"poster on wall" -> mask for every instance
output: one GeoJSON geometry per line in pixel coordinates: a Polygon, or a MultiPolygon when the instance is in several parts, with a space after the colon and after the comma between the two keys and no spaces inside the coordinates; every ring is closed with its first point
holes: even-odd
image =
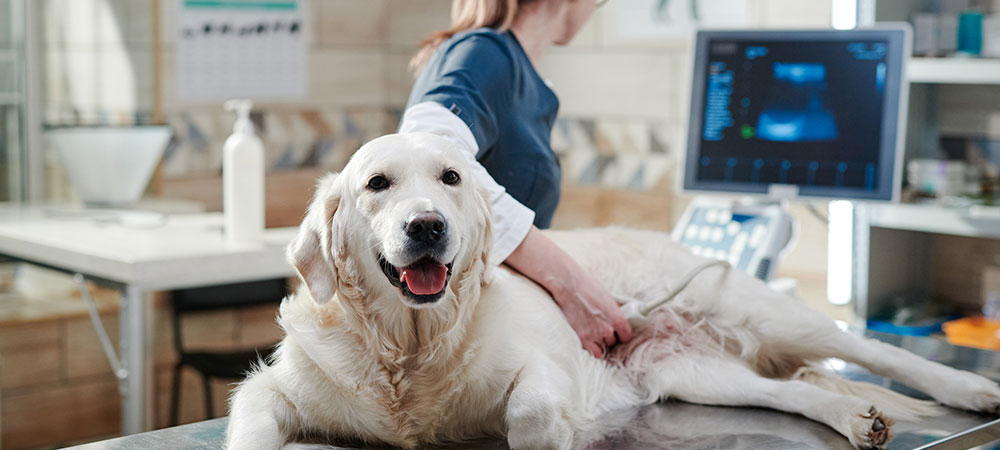
{"type": "Polygon", "coordinates": [[[307,88],[307,0],[177,0],[175,47],[175,74],[177,97],[183,101],[220,101],[232,98],[249,98],[257,100],[291,100],[304,98],[307,88]]]}
{"type": "Polygon", "coordinates": [[[609,3],[612,8],[612,29],[617,38],[629,40],[687,39],[696,28],[739,28],[748,27],[750,23],[749,1],[745,0],[622,0],[609,3]]]}

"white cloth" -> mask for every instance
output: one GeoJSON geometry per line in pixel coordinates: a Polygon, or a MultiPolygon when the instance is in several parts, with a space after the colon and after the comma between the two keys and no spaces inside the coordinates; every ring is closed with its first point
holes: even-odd
{"type": "Polygon", "coordinates": [[[475,159],[479,149],[474,136],[466,124],[456,115],[440,104],[432,101],[428,101],[413,105],[404,112],[399,129],[399,133],[428,132],[451,140],[464,150],[473,171],[473,175],[481,186],[488,192],[488,198],[493,210],[493,247],[490,254],[491,263],[498,266],[519,246],[529,232],[534,220],[534,212],[508,194],[503,186],[499,185],[480,163],[475,159]]]}

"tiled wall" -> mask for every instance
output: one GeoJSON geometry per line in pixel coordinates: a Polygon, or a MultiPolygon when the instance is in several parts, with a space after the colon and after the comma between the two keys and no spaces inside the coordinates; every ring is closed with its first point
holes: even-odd
{"type": "MultiPolygon", "coordinates": [[[[79,298],[46,300],[48,305],[65,311],[54,317],[31,320],[19,320],[8,311],[0,310],[0,449],[54,448],[116,436],[120,429],[120,399],[117,382],[103,353],[96,334],[79,298]]],[[[237,311],[220,311],[193,313],[185,317],[183,331],[185,344],[193,350],[227,350],[264,347],[280,340],[280,330],[274,324],[277,305],[264,305],[237,311]]],[[[153,341],[154,379],[153,422],[156,428],[168,427],[172,371],[177,358],[172,345],[171,312],[164,298],[160,295],[155,302],[153,341]]],[[[197,372],[186,368],[182,373],[179,415],[180,424],[205,419],[202,381],[197,372]]],[[[113,343],[118,339],[116,291],[97,291],[95,300],[103,312],[102,320],[113,343]]],[[[212,385],[214,416],[224,416],[231,380],[213,380],[212,385]]]]}
{"type": "Polygon", "coordinates": [[[44,120],[51,124],[129,123],[138,120],[148,120],[153,108],[153,69],[152,0],[44,0],[38,2],[43,22],[42,28],[44,120]]]}
{"type": "MultiPolygon", "coordinates": [[[[538,70],[551,81],[561,100],[560,117],[553,136],[553,147],[561,155],[566,180],[571,184],[660,193],[668,199],[657,206],[671,209],[663,217],[676,217],[686,204],[672,196],[673,170],[685,135],[690,49],[687,39],[625,39],[615,28],[615,9],[633,0],[615,0],[598,10],[570,46],[552,49],[538,70]]],[[[309,2],[309,86],[306,100],[258,105],[254,117],[266,146],[270,171],[313,165],[337,170],[363,141],[394,130],[412,81],[406,66],[419,41],[433,30],[445,28],[449,21],[450,0],[313,0],[309,2]]],[[[154,0],[42,0],[46,27],[46,119],[51,123],[76,123],[145,121],[151,117],[153,72],[159,73],[161,106],[164,119],[175,129],[176,138],[166,153],[162,173],[167,178],[219,174],[222,142],[229,133],[233,117],[214,103],[181,102],[174,93],[174,21],[178,0],[158,0],[159,35],[152,36],[154,0]],[[153,45],[160,51],[154,65],[153,45]]],[[[830,1],[747,0],[752,26],[826,27],[830,19],[830,1]]],[[[804,238],[785,266],[819,275],[825,271],[825,232],[806,225],[804,238]]],[[[671,224],[657,215],[654,223],[627,223],[669,230],[671,224]]],[[[585,226],[616,221],[606,218],[576,224],[585,226]]],[[[562,210],[570,217],[588,216],[562,210]]],[[[568,219],[558,223],[574,226],[568,219]]]]}

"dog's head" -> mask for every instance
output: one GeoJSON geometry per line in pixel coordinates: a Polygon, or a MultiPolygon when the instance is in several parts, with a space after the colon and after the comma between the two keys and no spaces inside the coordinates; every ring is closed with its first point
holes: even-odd
{"type": "Polygon", "coordinates": [[[371,141],[358,150],[340,174],[331,174],[321,180],[298,235],[289,247],[288,256],[314,300],[323,304],[339,291],[362,292],[365,297],[394,295],[411,308],[430,308],[455,292],[449,286],[456,271],[463,282],[470,273],[478,284],[485,267],[490,240],[489,207],[471,173],[469,157],[448,140],[430,134],[414,133],[385,136],[371,141]]]}

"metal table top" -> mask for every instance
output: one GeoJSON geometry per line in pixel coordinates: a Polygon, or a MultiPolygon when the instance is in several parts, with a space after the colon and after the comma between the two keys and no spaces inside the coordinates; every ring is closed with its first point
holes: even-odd
{"type": "MultiPolygon", "coordinates": [[[[602,424],[600,429],[587,431],[594,438],[583,448],[595,450],[618,449],[763,449],[852,449],[848,440],[826,426],[800,416],[761,408],[715,407],[671,401],[624,412],[602,424]]],[[[974,414],[957,410],[949,410],[949,414],[917,423],[898,421],[894,427],[896,438],[887,445],[889,449],[933,448],[938,449],[963,449],[986,443],[985,448],[996,448],[1000,443],[1000,419],[994,416],[974,414]]],[[[78,450],[120,450],[137,448],[219,450],[223,448],[227,417],[74,447],[78,450]]],[[[864,334],[907,349],[927,358],[962,369],[974,371],[991,379],[1000,381],[1000,353],[950,345],[937,339],[897,336],[865,330],[864,334]]],[[[834,369],[847,378],[872,382],[918,398],[927,397],[898,383],[873,375],[865,369],[848,364],[842,366],[834,363],[834,369]]],[[[506,449],[506,441],[482,441],[451,448],[506,449]]],[[[342,449],[325,445],[297,444],[285,447],[303,449],[311,448],[342,449]]]]}

